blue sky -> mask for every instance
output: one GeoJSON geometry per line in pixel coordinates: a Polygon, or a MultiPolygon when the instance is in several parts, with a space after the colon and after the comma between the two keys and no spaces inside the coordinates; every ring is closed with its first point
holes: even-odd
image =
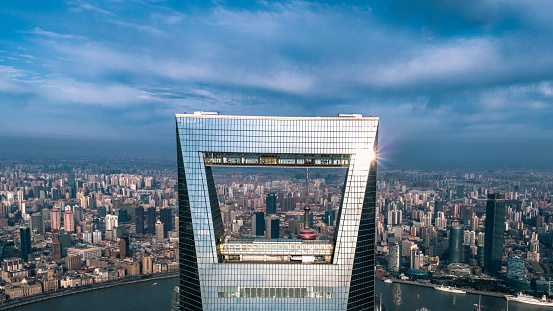
{"type": "Polygon", "coordinates": [[[307,116],[334,116],[338,113],[359,113],[381,117],[381,151],[393,162],[400,158],[422,161],[448,160],[490,163],[497,161],[548,164],[553,149],[553,5],[550,1],[482,0],[453,1],[433,0],[290,2],[256,1],[4,1],[0,7],[0,109],[0,136],[26,138],[73,140],[120,141],[158,150],[160,155],[172,156],[174,151],[174,114],[186,111],[219,111],[223,114],[307,116]]]}

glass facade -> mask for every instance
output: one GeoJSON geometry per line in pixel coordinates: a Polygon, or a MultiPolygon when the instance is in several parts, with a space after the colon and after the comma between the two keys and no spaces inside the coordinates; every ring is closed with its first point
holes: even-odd
{"type": "Polygon", "coordinates": [[[178,180],[180,275],[180,310],[374,310],[374,259],[378,118],[364,118],[357,115],[350,117],[265,117],[223,116],[212,114],[176,114],[178,180]],[[229,241],[225,237],[211,167],[216,165],[254,166],[323,167],[347,167],[341,204],[336,220],[336,229],[333,241],[310,241],[275,239],[257,240],[247,245],[240,241],[229,241]]]}
{"type": "Polygon", "coordinates": [[[484,263],[484,271],[490,274],[494,274],[501,271],[504,240],[505,224],[505,197],[503,194],[495,193],[493,194],[488,194],[486,213],[485,226],[484,263]]]}

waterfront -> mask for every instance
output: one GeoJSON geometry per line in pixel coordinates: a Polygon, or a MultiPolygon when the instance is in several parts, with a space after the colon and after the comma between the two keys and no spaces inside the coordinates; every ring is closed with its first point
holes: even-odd
{"type": "Polygon", "coordinates": [[[22,306],[12,310],[25,311],[30,311],[39,310],[46,311],[69,310],[91,311],[102,310],[106,311],[115,310],[121,311],[128,310],[170,310],[172,289],[178,285],[178,277],[168,278],[169,279],[152,280],[90,291],[46,300],[22,306]]]}
{"type": "MultiPolygon", "coordinates": [[[[86,292],[47,300],[27,305],[17,308],[18,311],[31,311],[36,310],[51,311],[63,309],[78,309],[82,311],[105,310],[103,311],[118,310],[170,310],[171,291],[178,283],[178,278],[168,278],[170,279],[155,280],[86,292]]],[[[472,311],[475,303],[478,303],[478,295],[470,294],[454,294],[436,291],[432,288],[414,285],[394,283],[389,284],[376,280],[376,295],[382,294],[382,299],[387,311],[412,311],[423,306],[428,308],[432,311],[472,311]]],[[[497,297],[481,296],[482,310],[487,311],[506,309],[506,299],[497,297]]],[[[540,311],[551,310],[551,308],[528,305],[510,302],[509,311],[540,311]]]]}
{"type": "MultiPolygon", "coordinates": [[[[387,311],[413,311],[418,308],[425,307],[432,311],[470,311],[474,310],[474,304],[478,304],[479,296],[474,294],[456,294],[438,291],[431,287],[427,287],[415,285],[395,283],[385,283],[377,279],[376,284],[376,295],[382,294],[382,299],[387,311]]],[[[486,296],[482,295],[481,300],[482,311],[491,311],[505,309],[507,303],[505,298],[501,297],[486,296]]],[[[540,311],[551,310],[551,308],[511,302],[509,304],[509,311],[540,311]]]]}

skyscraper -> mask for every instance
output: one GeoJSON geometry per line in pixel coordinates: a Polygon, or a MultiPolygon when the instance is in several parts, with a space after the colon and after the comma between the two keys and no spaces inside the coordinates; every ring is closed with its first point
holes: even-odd
{"type": "Polygon", "coordinates": [[[54,232],[59,230],[61,226],[61,217],[60,210],[56,208],[53,208],[50,212],[51,226],[51,230],[54,231],[54,232]]]}
{"type": "Polygon", "coordinates": [[[199,113],[176,115],[178,184],[180,272],[180,298],[180,310],[268,310],[279,309],[302,310],[374,310],[374,253],[378,118],[364,118],[359,115],[346,115],[325,118],[220,116],[215,113],[199,113]],[[336,221],[335,237],[331,240],[230,240],[223,238],[224,229],[211,166],[238,166],[347,168],[343,197],[336,221]],[[279,254],[272,250],[283,250],[279,254]]]}
{"type": "Polygon", "coordinates": [[[505,224],[505,198],[503,194],[496,193],[492,194],[488,194],[487,206],[486,210],[485,229],[484,260],[484,271],[489,274],[494,274],[501,270],[504,239],[505,224]]]}
{"type": "Polygon", "coordinates": [[[44,234],[43,217],[42,213],[38,212],[39,213],[33,213],[30,218],[31,231],[35,233],[40,235],[44,234]]]}
{"type": "Polygon", "coordinates": [[[162,208],[160,211],[160,220],[164,225],[164,236],[166,239],[167,235],[167,232],[172,230],[172,208],[162,208]]]}
{"type": "Polygon", "coordinates": [[[269,239],[278,239],[279,237],[279,218],[274,216],[271,216],[266,218],[266,237],[269,239]]]}
{"type": "Polygon", "coordinates": [[[147,230],[149,234],[155,234],[156,212],[156,208],[154,207],[149,207],[147,210],[147,226],[148,226],[147,230]]]}
{"type": "Polygon", "coordinates": [[[255,236],[261,236],[265,235],[265,226],[264,213],[262,212],[254,212],[252,215],[251,223],[252,225],[251,234],[255,236]]]}
{"type": "Polygon", "coordinates": [[[26,262],[28,261],[29,254],[31,253],[31,233],[30,228],[20,228],[20,247],[21,259],[26,262]]]}
{"type": "Polygon", "coordinates": [[[120,258],[124,258],[128,256],[130,256],[130,240],[128,236],[124,236],[126,237],[121,237],[119,241],[119,254],[120,258]]]}
{"type": "Polygon", "coordinates": [[[394,242],[390,243],[389,253],[388,264],[388,269],[390,273],[399,273],[400,271],[400,246],[397,242],[394,242]]]}
{"type": "Polygon", "coordinates": [[[61,259],[62,250],[61,249],[61,243],[59,240],[58,234],[55,234],[52,243],[52,258],[53,260],[57,260],[61,259]]]}
{"type": "Polygon", "coordinates": [[[67,232],[74,232],[75,230],[74,219],[73,212],[69,210],[64,212],[64,230],[67,232]]]}
{"type": "Polygon", "coordinates": [[[277,199],[276,194],[272,193],[268,193],[266,199],[266,214],[268,215],[272,214],[276,214],[277,210],[277,199]]]}
{"type": "Polygon", "coordinates": [[[462,226],[450,226],[449,251],[449,263],[458,263],[462,262],[462,247],[464,234],[462,226]]]}
{"type": "Polygon", "coordinates": [[[144,208],[142,207],[136,207],[135,210],[135,217],[134,221],[135,225],[135,232],[139,234],[143,234],[144,232],[144,208]]]}

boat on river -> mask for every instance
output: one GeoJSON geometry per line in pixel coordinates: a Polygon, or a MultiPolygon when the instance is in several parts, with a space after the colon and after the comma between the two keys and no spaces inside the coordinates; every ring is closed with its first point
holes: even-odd
{"type": "Polygon", "coordinates": [[[544,306],[548,306],[553,307],[553,302],[548,300],[545,295],[541,298],[543,299],[538,299],[532,296],[520,293],[516,295],[506,295],[505,298],[510,301],[520,302],[521,303],[537,305],[544,306]]]}
{"type": "Polygon", "coordinates": [[[453,287],[447,286],[443,286],[444,285],[440,286],[435,286],[435,288],[436,290],[448,292],[453,293],[465,294],[467,292],[463,290],[453,287]]]}

